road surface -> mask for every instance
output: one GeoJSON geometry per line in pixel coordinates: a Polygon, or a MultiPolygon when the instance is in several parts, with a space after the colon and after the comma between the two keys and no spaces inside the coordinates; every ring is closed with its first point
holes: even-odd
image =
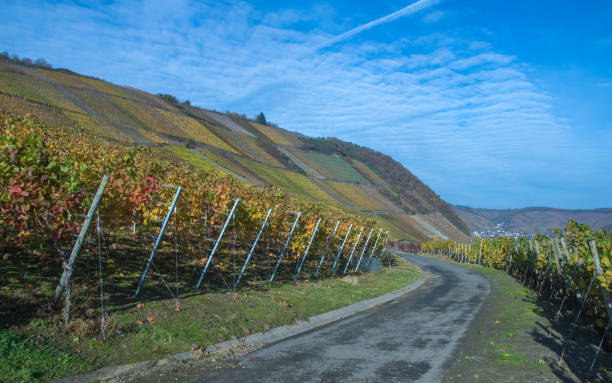
{"type": "Polygon", "coordinates": [[[278,382],[439,382],[453,360],[469,325],[478,313],[490,290],[490,284],[485,278],[458,266],[423,257],[409,255],[405,257],[435,277],[416,292],[372,310],[332,324],[319,329],[274,343],[243,357],[241,367],[217,370],[197,378],[195,382],[243,382],[247,381],[278,382]]]}

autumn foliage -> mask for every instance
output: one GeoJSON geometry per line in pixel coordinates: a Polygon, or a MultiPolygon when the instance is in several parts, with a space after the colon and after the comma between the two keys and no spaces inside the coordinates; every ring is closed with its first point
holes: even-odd
{"type": "MultiPolygon", "coordinates": [[[[294,250],[304,249],[317,219],[322,217],[328,223],[339,219],[344,223],[373,227],[376,222],[318,203],[309,203],[295,200],[274,187],[260,188],[246,185],[231,177],[208,172],[190,166],[155,148],[127,146],[96,138],[80,130],[64,127],[51,128],[38,122],[34,118],[1,113],[0,121],[0,247],[25,249],[39,247],[53,249],[52,242],[69,245],[80,229],[82,218],[103,175],[110,175],[110,180],[99,208],[107,227],[118,227],[130,222],[137,222],[141,225],[152,225],[165,215],[167,208],[157,202],[167,201],[173,190],[163,185],[181,185],[184,190],[179,200],[176,216],[180,232],[197,232],[199,225],[218,223],[222,220],[218,214],[229,210],[237,197],[241,200],[236,216],[236,235],[247,239],[257,230],[268,208],[276,209],[270,220],[269,232],[281,239],[281,232],[286,229],[287,211],[301,211],[304,218],[296,233],[291,245],[294,250]]],[[[316,240],[317,244],[324,243],[331,229],[323,226],[316,240]]],[[[53,257],[58,255],[49,250],[44,256],[53,257]]]]}

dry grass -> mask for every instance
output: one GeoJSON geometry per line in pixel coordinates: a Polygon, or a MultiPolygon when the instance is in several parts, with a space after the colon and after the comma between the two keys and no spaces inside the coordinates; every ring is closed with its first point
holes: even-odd
{"type": "Polygon", "coordinates": [[[341,278],[341,281],[352,285],[358,285],[359,281],[359,279],[355,276],[348,276],[341,278]]]}

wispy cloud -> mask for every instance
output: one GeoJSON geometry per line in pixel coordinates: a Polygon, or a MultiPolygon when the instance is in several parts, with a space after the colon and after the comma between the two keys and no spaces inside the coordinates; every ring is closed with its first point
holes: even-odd
{"type": "Polygon", "coordinates": [[[391,22],[405,16],[411,15],[434,5],[440,1],[438,0],[419,0],[399,10],[387,15],[354,28],[337,36],[322,44],[319,48],[327,47],[348,39],[362,32],[379,25],[391,22]]]}
{"type": "Polygon", "coordinates": [[[423,20],[428,23],[434,23],[439,21],[445,16],[444,12],[443,12],[439,10],[435,10],[427,14],[423,17],[423,20]]]}

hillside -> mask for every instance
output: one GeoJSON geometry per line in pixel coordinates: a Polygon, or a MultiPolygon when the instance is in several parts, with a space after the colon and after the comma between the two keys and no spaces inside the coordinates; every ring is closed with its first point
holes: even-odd
{"type": "Polygon", "coordinates": [[[64,69],[53,69],[46,66],[26,65],[0,57],[0,110],[23,114],[28,113],[53,126],[79,127],[95,136],[126,145],[138,145],[154,147],[159,156],[169,156],[181,159],[196,167],[231,175],[245,183],[260,186],[275,186],[292,196],[307,201],[316,201],[369,216],[374,216],[390,229],[393,237],[423,240],[435,236],[463,241],[469,231],[468,227],[449,205],[416,177],[391,157],[367,148],[332,138],[311,138],[270,125],[259,124],[243,115],[206,110],[178,100],[170,95],[154,95],[131,87],[119,86],[94,78],[80,75],[64,69]]]}
{"type": "Polygon", "coordinates": [[[497,224],[503,223],[504,230],[514,232],[550,234],[553,229],[563,227],[567,224],[568,219],[572,218],[577,221],[588,225],[597,230],[601,229],[608,230],[612,229],[612,208],[607,208],[588,210],[571,210],[542,207],[533,207],[518,209],[508,209],[504,210],[484,209],[461,206],[454,206],[455,211],[463,220],[469,224],[471,231],[480,231],[493,228],[497,224]]]}

